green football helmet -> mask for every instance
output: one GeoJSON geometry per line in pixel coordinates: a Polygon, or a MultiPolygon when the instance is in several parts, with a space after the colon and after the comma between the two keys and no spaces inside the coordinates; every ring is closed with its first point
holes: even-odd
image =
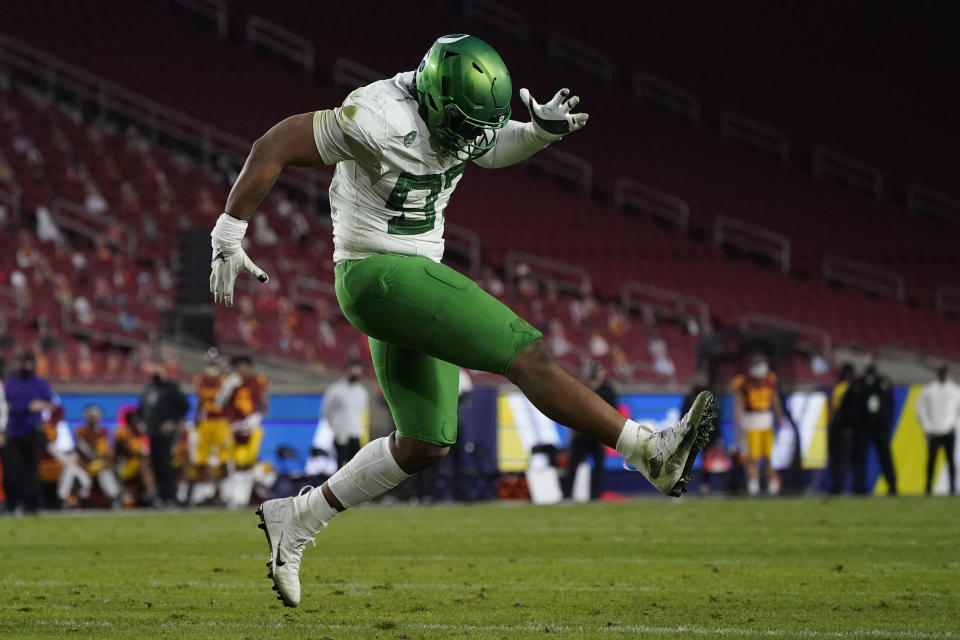
{"type": "Polygon", "coordinates": [[[416,73],[416,88],[420,114],[445,151],[463,160],[478,158],[495,146],[498,130],[508,123],[511,113],[510,103],[512,91],[510,75],[501,57],[489,44],[478,38],[463,34],[442,36],[434,43],[421,62],[416,73]]]}

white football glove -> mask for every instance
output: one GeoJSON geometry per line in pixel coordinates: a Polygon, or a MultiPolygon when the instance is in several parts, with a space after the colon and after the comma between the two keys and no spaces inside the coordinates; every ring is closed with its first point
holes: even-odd
{"type": "Polygon", "coordinates": [[[262,283],[269,282],[269,276],[246,255],[241,245],[248,223],[223,212],[211,234],[212,257],[210,281],[210,289],[216,304],[223,303],[228,308],[233,306],[235,280],[240,273],[247,273],[255,277],[262,283]]]}
{"type": "Polygon", "coordinates": [[[529,89],[521,88],[519,94],[521,99],[530,112],[537,135],[545,140],[554,141],[561,139],[564,135],[582,128],[586,124],[589,117],[588,113],[571,113],[572,109],[576,107],[580,99],[575,95],[571,96],[570,90],[566,88],[560,89],[549,102],[541,105],[530,95],[529,89]]]}

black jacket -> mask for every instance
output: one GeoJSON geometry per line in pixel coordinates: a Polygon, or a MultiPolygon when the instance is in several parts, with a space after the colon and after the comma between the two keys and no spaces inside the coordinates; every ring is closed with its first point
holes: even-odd
{"type": "Polygon", "coordinates": [[[189,409],[189,402],[175,381],[153,377],[140,398],[140,410],[148,431],[152,435],[160,433],[161,427],[165,422],[182,420],[186,415],[189,409]]]}
{"type": "Polygon", "coordinates": [[[857,379],[852,383],[845,396],[840,410],[843,420],[856,429],[886,431],[890,429],[893,417],[894,402],[892,385],[888,379],[877,374],[867,373],[857,379]]]}

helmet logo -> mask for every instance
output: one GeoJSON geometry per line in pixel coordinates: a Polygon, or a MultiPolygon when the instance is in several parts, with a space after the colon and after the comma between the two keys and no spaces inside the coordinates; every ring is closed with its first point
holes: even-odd
{"type": "Polygon", "coordinates": [[[459,35],[454,35],[446,36],[442,37],[437,40],[438,43],[447,44],[454,43],[465,38],[470,37],[469,35],[461,34],[459,35]]]}

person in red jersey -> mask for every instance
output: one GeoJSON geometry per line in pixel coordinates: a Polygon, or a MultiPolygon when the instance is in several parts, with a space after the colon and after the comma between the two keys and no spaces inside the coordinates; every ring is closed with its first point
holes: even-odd
{"type": "Polygon", "coordinates": [[[780,479],[771,462],[775,428],[784,415],[778,389],[777,375],[771,371],[766,357],[761,354],[756,354],[751,357],[747,374],[737,375],[732,382],[734,400],[736,441],[746,455],[745,468],[749,495],[758,495],[760,490],[759,463],[764,461],[768,493],[775,495],[780,491],[780,479]]]}
{"type": "MultiPolygon", "coordinates": [[[[120,488],[113,470],[113,464],[114,452],[107,429],[102,424],[102,411],[99,406],[91,405],[84,409],[84,424],[77,428],[74,434],[76,450],[83,468],[92,480],[96,480],[97,484],[105,497],[112,502],[117,500],[120,495],[120,488]]],[[[81,494],[82,498],[89,498],[89,487],[81,494]]]]}
{"type": "Polygon", "coordinates": [[[232,372],[226,377],[214,403],[223,413],[229,423],[233,437],[233,445],[228,466],[229,474],[221,486],[221,496],[228,507],[234,508],[245,505],[249,502],[254,480],[253,468],[259,457],[260,447],[263,437],[262,418],[267,409],[267,393],[268,382],[266,377],[254,371],[251,358],[241,355],[231,359],[232,372]]]}
{"type": "Polygon", "coordinates": [[[196,481],[190,497],[191,504],[201,504],[213,499],[216,492],[214,483],[216,475],[226,466],[230,459],[233,442],[229,423],[223,411],[216,404],[217,397],[225,379],[218,363],[219,356],[215,349],[206,354],[204,370],[193,378],[193,385],[197,396],[196,425],[196,481]]]}

